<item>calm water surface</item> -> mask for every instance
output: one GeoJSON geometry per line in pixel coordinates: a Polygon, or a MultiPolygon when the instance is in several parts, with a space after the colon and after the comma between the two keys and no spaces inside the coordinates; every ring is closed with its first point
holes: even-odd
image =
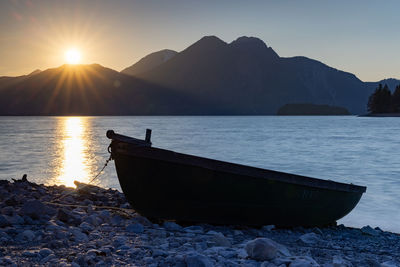
{"type": "MultiPolygon", "coordinates": [[[[153,129],[152,141],[154,146],[217,159],[320,178],[365,185],[369,188],[354,211],[339,222],[351,226],[378,226],[386,230],[400,232],[400,118],[316,117],[242,116],[244,117],[0,117],[0,179],[20,178],[25,172],[31,181],[48,184],[64,184],[73,187],[73,180],[87,182],[98,172],[108,157],[107,148],[109,141],[105,136],[106,129],[113,129],[117,132],[143,138],[147,127],[153,129]]],[[[101,186],[120,189],[113,162],[107,168],[96,183],[101,186]]]]}

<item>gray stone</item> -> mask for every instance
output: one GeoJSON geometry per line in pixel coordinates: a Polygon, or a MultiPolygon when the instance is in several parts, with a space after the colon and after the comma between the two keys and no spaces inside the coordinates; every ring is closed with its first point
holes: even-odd
{"type": "Polygon", "coordinates": [[[0,227],[5,227],[10,225],[12,224],[8,221],[8,217],[10,216],[0,215],[0,227]]]}
{"type": "Polygon", "coordinates": [[[22,254],[22,256],[27,257],[36,257],[38,256],[38,252],[37,251],[33,251],[27,250],[29,251],[24,251],[22,254]]]}
{"type": "Polygon", "coordinates": [[[89,237],[89,240],[94,240],[98,239],[96,240],[102,239],[102,235],[100,233],[96,232],[91,232],[88,237],[89,237]]]}
{"type": "Polygon", "coordinates": [[[381,264],[376,261],[375,259],[371,258],[366,258],[361,261],[360,266],[377,267],[381,267],[381,264]]]}
{"type": "Polygon", "coordinates": [[[392,261],[392,260],[390,261],[386,261],[381,264],[381,267],[399,267],[400,265],[400,263],[398,262],[392,261]]]}
{"type": "Polygon", "coordinates": [[[107,210],[103,210],[99,212],[98,211],[98,216],[105,222],[109,222],[111,217],[111,213],[107,210]]]}
{"type": "Polygon", "coordinates": [[[55,254],[54,253],[51,249],[47,248],[42,248],[39,252],[40,256],[42,257],[46,257],[51,254],[55,254]]]}
{"type": "Polygon", "coordinates": [[[15,210],[12,206],[8,206],[3,208],[2,207],[1,212],[3,215],[12,216],[15,214],[15,210]]]}
{"type": "Polygon", "coordinates": [[[24,224],[25,221],[24,220],[22,217],[16,214],[12,215],[14,216],[8,216],[4,215],[8,218],[7,219],[11,225],[19,225],[24,224]]]}
{"type": "Polygon", "coordinates": [[[271,230],[275,229],[275,225],[267,225],[262,227],[262,231],[270,232],[271,230]]]}
{"type": "Polygon", "coordinates": [[[40,264],[43,264],[48,262],[56,258],[57,257],[53,254],[51,254],[47,256],[40,260],[40,264]]]}
{"type": "Polygon", "coordinates": [[[209,241],[213,243],[216,246],[229,247],[231,246],[231,242],[221,233],[217,232],[213,232],[211,233],[209,232],[206,234],[210,235],[209,241]]]}
{"type": "Polygon", "coordinates": [[[20,240],[28,241],[32,241],[35,237],[35,233],[33,231],[29,230],[26,230],[24,231],[18,235],[18,238],[22,239],[20,240]]]}
{"type": "Polygon", "coordinates": [[[110,224],[114,226],[119,226],[123,224],[125,220],[121,216],[117,215],[115,216],[113,216],[110,221],[110,224]]]}
{"type": "Polygon", "coordinates": [[[237,253],[238,257],[244,259],[248,257],[248,255],[245,249],[239,249],[237,253]]]}
{"type": "Polygon", "coordinates": [[[374,236],[378,236],[379,235],[379,231],[376,230],[372,228],[368,225],[369,226],[365,226],[361,228],[361,232],[366,235],[374,236]]]}
{"type": "Polygon", "coordinates": [[[153,249],[152,252],[152,256],[155,257],[161,256],[164,257],[168,255],[168,253],[162,250],[158,249],[153,249]]]}
{"type": "Polygon", "coordinates": [[[261,261],[272,260],[277,257],[278,251],[278,246],[276,242],[270,239],[266,238],[257,238],[247,243],[245,247],[247,253],[250,258],[256,260],[261,261]]]}
{"type": "Polygon", "coordinates": [[[172,231],[181,231],[183,228],[179,225],[174,222],[170,222],[166,221],[163,223],[163,227],[167,230],[172,231]]]}
{"type": "Polygon", "coordinates": [[[201,226],[197,226],[195,225],[193,226],[189,226],[184,228],[183,230],[188,233],[203,233],[204,231],[202,227],[201,226]]]}
{"type": "Polygon", "coordinates": [[[25,202],[20,211],[21,214],[29,216],[34,219],[39,219],[43,217],[45,215],[54,215],[56,212],[56,210],[42,203],[41,201],[37,200],[27,200],[29,201],[25,202]]]}
{"type": "Polygon", "coordinates": [[[230,259],[236,257],[238,253],[236,252],[238,251],[232,250],[221,250],[217,252],[219,253],[218,254],[224,258],[226,259],[230,259]]]}
{"type": "MultiPolygon", "coordinates": [[[[5,264],[9,265],[13,265],[14,263],[14,261],[10,258],[12,257],[6,256],[2,258],[2,260],[5,264]]],[[[1,263],[1,259],[0,257],[0,261],[1,263]]]]}
{"type": "Polygon", "coordinates": [[[59,231],[66,230],[66,228],[58,225],[51,221],[49,221],[48,225],[46,227],[46,231],[50,231],[54,232],[59,231]]]}
{"type": "Polygon", "coordinates": [[[299,239],[300,241],[306,244],[314,244],[320,241],[320,240],[317,234],[312,232],[313,233],[307,233],[300,236],[299,239]]]}
{"type": "Polygon", "coordinates": [[[323,235],[323,233],[321,229],[317,227],[315,227],[314,229],[313,227],[313,232],[319,235],[323,235]]]}
{"type": "Polygon", "coordinates": [[[214,265],[210,258],[207,257],[201,254],[195,253],[189,253],[191,254],[187,254],[184,258],[185,264],[186,262],[187,267],[213,267],[214,265]]]}
{"type": "Polygon", "coordinates": [[[82,232],[81,231],[79,228],[73,228],[71,231],[71,232],[73,235],[76,242],[87,242],[89,240],[86,234],[82,232]]]}
{"type": "Polygon", "coordinates": [[[142,224],[138,223],[133,223],[135,224],[131,224],[126,227],[126,229],[128,232],[137,233],[143,233],[144,231],[144,226],[142,224]]]}
{"type": "Polygon", "coordinates": [[[298,257],[293,257],[293,259],[289,265],[288,267],[319,267],[320,265],[312,258],[308,256],[296,256],[298,257]]]}
{"type": "MultiPolygon", "coordinates": [[[[270,262],[264,262],[259,266],[262,267],[275,267],[278,266],[270,262]]],[[[284,266],[286,267],[286,265],[284,266]]]]}
{"type": "Polygon", "coordinates": [[[345,260],[340,256],[338,255],[337,255],[333,256],[333,258],[332,263],[333,267],[352,267],[353,265],[349,262],[345,260]]]}
{"type": "Polygon", "coordinates": [[[115,238],[114,236],[113,243],[114,247],[118,248],[119,247],[123,245],[125,245],[127,239],[125,238],[127,237],[121,236],[116,236],[115,238]]]}
{"type": "Polygon", "coordinates": [[[83,221],[88,223],[94,226],[99,226],[102,222],[102,221],[101,217],[96,215],[97,214],[91,214],[93,215],[86,216],[83,220],[83,221]]]}
{"type": "Polygon", "coordinates": [[[295,259],[291,257],[279,257],[277,258],[272,261],[275,265],[280,266],[282,265],[286,267],[287,266],[295,259]]]}
{"type": "Polygon", "coordinates": [[[80,229],[88,233],[94,230],[94,227],[88,223],[86,222],[82,222],[79,226],[80,229]]]}

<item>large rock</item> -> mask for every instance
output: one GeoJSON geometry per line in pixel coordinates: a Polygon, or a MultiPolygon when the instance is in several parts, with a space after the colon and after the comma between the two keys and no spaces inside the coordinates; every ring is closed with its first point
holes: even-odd
{"type": "Polygon", "coordinates": [[[278,256],[278,243],[270,239],[266,238],[258,238],[256,239],[251,241],[246,244],[245,248],[247,253],[250,258],[260,261],[265,261],[272,260],[278,256]]]}
{"type": "Polygon", "coordinates": [[[20,211],[21,214],[30,216],[31,218],[35,219],[39,219],[43,217],[44,215],[48,215],[53,216],[56,212],[56,210],[46,205],[40,201],[38,200],[32,200],[25,202],[23,206],[20,211]]]}

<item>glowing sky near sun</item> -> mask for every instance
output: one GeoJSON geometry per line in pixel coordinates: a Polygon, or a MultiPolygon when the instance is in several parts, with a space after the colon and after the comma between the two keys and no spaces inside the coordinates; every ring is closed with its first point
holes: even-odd
{"type": "Polygon", "coordinates": [[[112,1],[100,0],[96,1],[2,0],[0,6],[0,75],[19,75],[28,73],[38,68],[43,69],[59,66],[66,63],[65,52],[72,47],[77,47],[81,54],[81,63],[98,63],[114,69],[119,70],[131,65],[147,54],[165,48],[181,51],[205,35],[216,35],[228,43],[242,35],[260,37],[282,57],[297,56],[306,56],[320,61],[335,68],[354,73],[363,81],[374,81],[389,77],[400,78],[400,54],[397,49],[400,39],[398,24],[398,13],[400,2],[391,0],[385,1],[321,1],[317,0],[295,1],[233,1],[229,0],[213,1],[176,0],[166,1],[134,1],[120,0],[112,1]]]}

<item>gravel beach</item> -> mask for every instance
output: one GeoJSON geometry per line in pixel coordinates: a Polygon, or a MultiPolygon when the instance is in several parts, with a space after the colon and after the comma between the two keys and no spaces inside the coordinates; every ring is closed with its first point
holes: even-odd
{"type": "Polygon", "coordinates": [[[216,226],[205,224],[181,225],[174,222],[152,222],[131,209],[123,194],[116,190],[77,183],[77,188],[68,188],[64,186],[48,186],[31,183],[25,179],[12,181],[0,180],[0,266],[183,266],[195,267],[226,266],[300,267],[305,266],[380,266],[385,267],[400,266],[400,235],[367,226],[360,229],[349,228],[342,225],[326,228],[311,228],[277,229],[272,225],[256,228],[237,226],[216,226]]]}

